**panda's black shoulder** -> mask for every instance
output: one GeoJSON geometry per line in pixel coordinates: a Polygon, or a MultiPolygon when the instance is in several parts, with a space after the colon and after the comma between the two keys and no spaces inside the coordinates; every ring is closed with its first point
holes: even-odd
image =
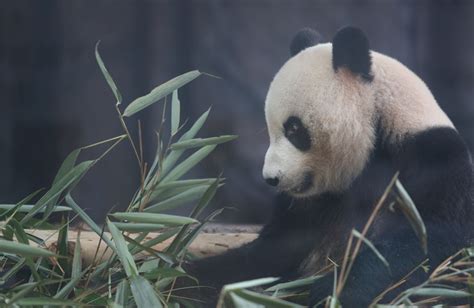
{"type": "Polygon", "coordinates": [[[460,135],[454,128],[448,127],[434,127],[415,134],[411,136],[407,136],[403,142],[399,146],[400,160],[404,160],[417,161],[425,165],[428,164],[443,164],[463,166],[471,168],[471,157],[467,146],[460,135]]]}
{"type": "Polygon", "coordinates": [[[434,127],[407,137],[394,154],[394,160],[397,168],[400,172],[400,180],[404,184],[422,213],[425,219],[448,220],[458,223],[472,219],[474,214],[472,201],[473,179],[472,161],[470,151],[460,135],[453,127],[434,127]]]}

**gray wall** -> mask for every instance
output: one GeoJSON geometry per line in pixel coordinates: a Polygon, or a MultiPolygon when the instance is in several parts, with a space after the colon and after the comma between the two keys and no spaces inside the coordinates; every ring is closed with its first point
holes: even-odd
{"type": "MultiPolygon", "coordinates": [[[[192,173],[197,176],[214,176],[223,171],[228,183],[220,192],[214,206],[232,206],[239,210],[227,212],[222,218],[235,221],[259,222],[267,218],[274,193],[261,182],[261,167],[268,142],[263,113],[263,102],[271,78],[288,56],[289,41],[297,30],[306,26],[314,27],[329,40],[338,28],[344,25],[357,25],[366,31],[374,49],[399,59],[424,79],[472,148],[474,144],[474,136],[472,132],[474,75],[474,4],[470,1],[368,1],[296,1],[270,0],[214,1],[210,0],[180,1],[98,1],[4,1],[0,8],[0,202],[14,202],[34,190],[50,183],[62,160],[72,149],[122,133],[114,109],[114,99],[96,65],[93,51],[96,41],[101,40],[101,54],[123,93],[126,102],[149,91],[152,87],[188,70],[197,69],[220,76],[221,80],[204,77],[184,88],[181,94],[184,116],[194,119],[212,105],[211,118],[201,136],[232,133],[240,135],[238,141],[223,146],[192,173]]],[[[111,206],[125,207],[138,181],[136,163],[128,146],[123,144],[84,179],[74,196],[96,218],[102,217],[111,206]]],[[[160,108],[154,107],[140,115],[150,133],[159,122],[160,108]]],[[[151,156],[154,146],[152,132],[144,137],[148,141],[147,154],[151,156]]],[[[83,157],[94,157],[94,152],[83,157]]]]}

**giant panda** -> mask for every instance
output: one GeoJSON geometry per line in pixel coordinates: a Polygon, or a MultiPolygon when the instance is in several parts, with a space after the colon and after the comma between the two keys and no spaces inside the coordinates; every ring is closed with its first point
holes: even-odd
{"type": "MultiPolygon", "coordinates": [[[[367,307],[376,296],[406,275],[428,258],[431,270],[445,259],[471,243],[473,227],[472,184],[472,165],[470,152],[451,121],[439,106],[425,83],[411,71],[397,60],[371,50],[366,35],[357,27],[344,27],[336,33],[331,43],[320,43],[319,33],[309,29],[300,30],[291,43],[291,57],[276,74],[269,88],[265,103],[265,113],[270,142],[264,161],[263,176],[266,182],[275,187],[280,193],[272,218],[255,241],[221,255],[196,261],[188,265],[189,273],[199,279],[201,285],[214,287],[215,291],[203,290],[210,302],[214,302],[221,287],[228,283],[263,277],[280,277],[284,281],[312,275],[319,272],[332,262],[340,264],[352,228],[361,231],[392,177],[398,171],[400,180],[415,203],[426,227],[428,238],[428,254],[424,252],[409,223],[399,209],[384,207],[367,236],[376,248],[391,265],[388,269],[370,248],[362,249],[356,259],[339,300],[346,307],[367,307]]],[[[316,281],[311,293],[311,306],[333,293],[333,274],[316,281]]],[[[430,273],[418,269],[396,292],[400,292],[425,280],[430,273]]],[[[390,300],[390,293],[383,299],[390,300]]]]}

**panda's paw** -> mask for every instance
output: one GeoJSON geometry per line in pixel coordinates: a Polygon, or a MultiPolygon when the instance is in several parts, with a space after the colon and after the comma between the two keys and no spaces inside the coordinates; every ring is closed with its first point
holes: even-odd
{"type": "Polygon", "coordinates": [[[332,294],[333,292],[334,278],[332,273],[330,273],[320,279],[316,280],[312,286],[310,293],[309,307],[325,307],[326,301],[332,294]]]}

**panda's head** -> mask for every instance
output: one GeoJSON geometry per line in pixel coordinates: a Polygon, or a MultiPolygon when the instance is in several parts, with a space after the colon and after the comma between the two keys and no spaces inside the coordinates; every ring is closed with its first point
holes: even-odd
{"type": "Polygon", "coordinates": [[[300,31],[293,40],[291,46],[292,57],[286,62],[276,75],[270,86],[265,103],[265,112],[270,141],[263,169],[263,176],[268,183],[287,193],[296,197],[305,197],[317,195],[326,192],[340,192],[347,188],[363,170],[373,150],[376,137],[376,126],[381,123],[386,134],[396,138],[440,124],[450,125],[450,121],[438,107],[431,94],[422,81],[396,60],[370,51],[368,40],[362,30],[352,27],[346,27],[337,32],[331,43],[318,43],[319,35],[314,31],[307,29],[300,31]]]}

